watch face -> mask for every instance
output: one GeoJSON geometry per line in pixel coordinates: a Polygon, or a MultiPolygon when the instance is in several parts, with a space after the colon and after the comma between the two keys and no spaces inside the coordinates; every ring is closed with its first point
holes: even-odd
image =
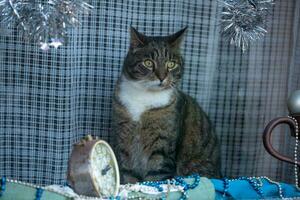
{"type": "Polygon", "coordinates": [[[100,142],[95,144],[95,145],[91,154],[91,163],[93,176],[95,180],[95,184],[96,190],[100,191],[102,195],[107,197],[116,195],[118,187],[119,187],[119,181],[118,168],[115,157],[112,150],[111,149],[108,145],[108,144],[102,141],[100,142]]]}

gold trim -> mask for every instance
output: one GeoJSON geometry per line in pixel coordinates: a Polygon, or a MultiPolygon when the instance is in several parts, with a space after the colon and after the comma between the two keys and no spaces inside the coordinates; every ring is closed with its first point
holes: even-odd
{"type": "MultiPolygon", "coordinates": [[[[113,161],[116,174],[116,187],[113,196],[117,196],[117,195],[119,191],[120,183],[120,179],[118,163],[114,153],[112,149],[108,143],[106,141],[102,140],[99,140],[93,144],[92,149],[90,152],[89,157],[90,162],[92,159],[92,155],[95,150],[95,146],[99,144],[103,144],[106,148],[108,148],[110,155],[113,161]]],[[[94,188],[99,194],[101,197],[101,193],[98,190],[99,187],[96,187],[95,182],[94,180],[92,183],[94,187],[94,188]]]]}

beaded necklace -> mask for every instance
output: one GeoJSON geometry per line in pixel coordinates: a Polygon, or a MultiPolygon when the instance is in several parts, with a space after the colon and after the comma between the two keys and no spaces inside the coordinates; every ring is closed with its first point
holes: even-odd
{"type": "MultiPolygon", "coordinates": [[[[95,197],[90,197],[82,195],[77,195],[75,196],[71,194],[65,193],[53,188],[49,187],[44,187],[38,186],[33,184],[15,180],[9,179],[4,176],[1,179],[0,193],[0,197],[3,196],[4,193],[6,189],[6,184],[7,182],[19,184],[25,186],[26,186],[37,189],[36,190],[35,199],[33,200],[41,200],[42,198],[43,192],[46,191],[52,192],[63,196],[67,198],[72,199],[76,198],[87,200],[96,200],[100,199],[95,197]]],[[[114,197],[110,197],[104,199],[111,200],[120,200],[120,197],[118,196],[114,197]]]]}
{"type": "MultiPolygon", "coordinates": [[[[148,190],[151,194],[151,188],[154,188],[155,191],[160,193],[160,195],[154,197],[150,197],[147,199],[166,199],[171,186],[176,190],[174,191],[180,191],[182,194],[179,200],[186,200],[188,197],[187,192],[189,189],[193,189],[199,185],[200,180],[200,176],[195,174],[187,177],[185,178],[192,178],[193,182],[189,185],[184,179],[184,178],[179,176],[169,180],[153,182],[143,182],[138,184],[142,185],[147,186],[148,190]],[[167,190],[165,187],[163,186],[167,186],[167,190]]],[[[35,200],[41,200],[44,191],[47,191],[54,192],[61,195],[71,199],[75,197],[76,196],[73,195],[61,192],[59,190],[49,187],[42,187],[29,183],[27,183],[15,180],[9,179],[3,176],[1,179],[0,193],[0,197],[3,195],[6,189],[6,183],[8,182],[20,184],[26,186],[33,188],[37,189],[36,190],[35,200]]],[[[144,199],[146,198],[142,195],[138,196],[136,193],[136,195],[132,195],[127,199],[144,199]]],[[[80,195],[75,198],[90,199],[99,199],[99,198],[83,196],[84,195],[80,195]]],[[[118,197],[111,197],[105,199],[112,200],[120,200],[120,196],[116,196],[118,197]]],[[[145,188],[144,190],[140,190],[145,193],[145,188]]]]}
{"type": "Polygon", "coordinates": [[[6,189],[6,183],[8,182],[21,184],[22,185],[31,187],[36,188],[35,200],[41,200],[42,195],[44,191],[45,190],[41,187],[39,187],[35,185],[29,183],[25,183],[20,181],[14,181],[16,180],[7,179],[4,175],[1,179],[1,186],[0,197],[3,196],[4,193],[6,189]]]}
{"type": "Polygon", "coordinates": [[[182,192],[181,196],[179,200],[186,200],[188,197],[187,192],[189,189],[193,189],[199,185],[200,181],[200,177],[198,174],[194,174],[186,177],[184,178],[191,178],[194,180],[192,184],[188,184],[184,179],[183,177],[179,176],[176,177],[170,180],[158,181],[148,181],[140,183],[142,185],[144,185],[152,187],[156,189],[158,193],[159,192],[167,194],[159,199],[161,199],[165,200],[169,191],[165,191],[163,187],[161,186],[166,185],[170,186],[171,185],[176,187],[177,186],[178,191],[180,191],[182,192]]]}
{"type": "Polygon", "coordinates": [[[281,186],[279,182],[274,181],[269,178],[265,176],[260,176],[258,177],[241,177],[234,179],[230,179],[224,178],[223,180],[224,184],[223,197],[227,197],[229,196],[228,189],[229,191],[230,182],[242,180],[245,180],[249,182],[249,183],[258,194],[262,199],[264,196],[262,189],[263,184],[262,180],[264,179],[271,183],[276,185],[278,189],[278,193],[280,198],[282,199],[286,199],[283,195],[283,191],[281,186]]]}
{"type": "Polygon", "coordinates": [[[298,190],[300,190],[298,183],[298,164],[297,166],[298,160],[298,152],[299,136],[299,129],[298,122],[294,117],[290,116],[287,117],[291,119],[294,121],[295,125],[295,138],[296,138],[294,150],[294,169],[295,181],[295,185],[298,190]]]}

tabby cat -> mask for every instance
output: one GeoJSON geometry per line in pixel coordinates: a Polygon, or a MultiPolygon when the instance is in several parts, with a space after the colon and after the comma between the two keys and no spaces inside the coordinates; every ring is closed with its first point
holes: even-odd
{"type": "Polygon", "coordinates": [[[119,163],[122,183],[132,183],[140,181],[152,181],[165,179],[179,175],[188,175],[194,173],[198,173],[202,176],[213,177],[220,177],[219,146],[216,136],[206,114],[202,110],[194,99],[180,91],[177,86],[183,74],[183,59],[180,52],[180,45],[186,28],[185,28],[170,36],[146,36],[132,27],[130,31],[131,36],[130,47],[123,66],[122,73],[117,83],[113,100],[113,130],[115,137],[115,152],[119,163]]]}

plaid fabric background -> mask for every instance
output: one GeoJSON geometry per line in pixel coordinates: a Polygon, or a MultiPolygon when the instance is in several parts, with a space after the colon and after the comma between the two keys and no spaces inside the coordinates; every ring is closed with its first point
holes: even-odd
{"type": "MultiPolygon", "coordinates": [[[[265,39],[251,46],[250,51],[244,53],[224,41],[219,32],[220,9],[214,0],[174,0],[154,1],[138,0],[108,1],[90,0],[95,9],[91,15],[82,18],[82,26],[71,31],[69,43],[57,50],[52,49],[44,53],[36,45],[24,42],[18,30],[13,30],[13,34],[0,35],[0,175],[5,175],[12,178],[39,184],[64,184],[66,175],[67,163],[72,144],[88,133],[110,141],[111,135],[111,98],[115,82],[119,75],[124,56],[128,48],[129,38],[128,28],[132,25],[142,32],[152,35],[164,35],[172,33],[187,25],[189,26],[183,47],[186,69],[181,86],[182,90],[195,97],[209,115],[215,125],[222,144],[222,171],[225,176],[252,175],[266,175],[273,179],[289,182],[293,182],[292,166],[277,161],[266,153],[262,144],[262,132],[268,121],[275,117],[287,115],[286,99],[290,92],[300,87],[300,61],[299,20],[300,2],[295,0],[276,0],[274,9],[270,18],[269,33],[265,39]]],[[[273,141],[280,151],[292,156],[294,141],[289,136],[286,127],[279,127],[273,141]]]]}

